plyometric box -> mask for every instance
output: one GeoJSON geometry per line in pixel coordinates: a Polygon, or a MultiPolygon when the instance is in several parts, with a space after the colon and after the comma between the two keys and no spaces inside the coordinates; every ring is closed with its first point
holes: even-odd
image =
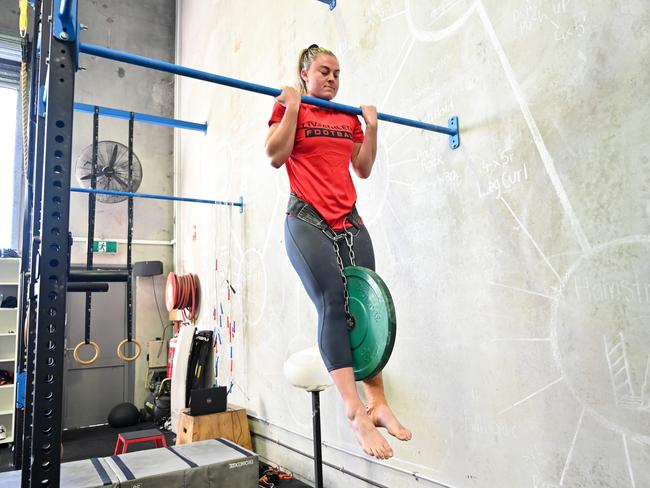
{"type": "MultiPolygon", "coordinates": [[[[61,487],[72,488],[158,488],[163,487],[186,488],[249,488],[258,486],[258,460],[257,455],[225,439],[212,439],[179,446],[139,451],[115,456],[65,463],[61,464],[61,487]]],[[[0,488],[13,488],[20,486],[21,472],[15,471],[0,474],[0,488]]]]}
{"type": "Polygon", "coordinates": [[[189,408],[181,411],[177,432],[176,445],[183,445],[208,439],[221,438],[227,439],[247,449],[252,449],[252,445],[246,411],[244,408],[233,404],[229,404],[226,411],[206,415],[194,416],[189,415],[189,408]]]}

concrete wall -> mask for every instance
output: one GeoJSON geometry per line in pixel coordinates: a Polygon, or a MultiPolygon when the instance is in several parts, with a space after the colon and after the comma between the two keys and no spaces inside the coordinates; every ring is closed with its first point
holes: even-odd
{"type": "MultiPolygon", "coordinates": [[[[137,2],[123,1],[109,2],[81,1],[79,7],[80,22],[88,26],[88,30],[82,33],[82,41],[167,61],[174,61],[175,1],[146,0],[137,2]]],[[[87,70],[77,73],[74,101],[173,118],[174,79],[171,75],[93,57],[82,54],[79,64],[87,70]]],[[[164,274],[154,278],[158,302],[163,319],[167,323],[164,301],[164,281],[166,273],[172,270],[173,209],[171,203],[153,200],[134,199],[134,239],[141,242],[133,246],[133,261],[148,260],[159,260],[163,262],[164,274]]],[[[146,124],[136,123],[134,127],[134,152],[142,165],[143,177],[139,192],[173,195],[173,129],[146,124]]],[[[146,347],[146,342],[162,335],[162,327],[149,277],[138,280],[136,317],[137,339],[146,347]]],[[[127,239],[127,201],[115,204],[97,203],[95,239],[127,239]]],[[[86,243],[82,238],[87,235],[87,195],[72,194],[70,228],[76,238],[72,258],[73,263],[85,263],[86,243]]],[[[92,115],[75,113],[73,152],[73,168],[82,151],[92,143],[92,115]]],[[[101,117],[99,127],[99,141],[116,141],[128,147],[128,121],[101,117]]],[[[136,362],[135,404],[142,407],[145,394],[146,350],[136,362]]],[[[124,241],[118,245],[118,255],[95,255],[95,264],[126,264],[126,245],[124,241]]],[[[72,186],[80,186],[73,175],[72,186]]]]}
{"type": "MultiPolygon", "coordinates": [[[[375,103],[382,111],[446,125],[447,116],[460,115],[462,147],[452,152],[444,136],[381,122],[378,158],[370,180],[357,181],[360,211],[374,239],[378,270],[390,286],[398,315],[398,337],[384,380],[397,415],[415,432],[412,442],[392,442],[396,458],[380,465],[344,452],[360,453],[333,389],[322,394],[324,460],[391,487],[435,486],[431,479],[456,487],[650,487],[650,328],[650,280],[648,100],[650,93],[650,7],[642,0],[610,1],[576,0],[341,1],[332,13],[320,1],[290,0],[238,2],[190,0],[181,3],[179,60],[186,65],[276,87],[293,82],[296,52],[314,42],[334,49],[342,65],[341,103],[375,103]]],[[[180,154],[182,165],[180,193],[202,197],[245,198],[245,214],[207,207],[183,206],[179,229],[182,269],[199,273],[204,293],[200,325],[221,333],[219,376],[221,383],[235,382],[233,399],[271,423],[253,422],[254,430],[310,453],[311,418],[308,395],[289,386],[282,376],[283,361],[294,351],[315,344],[315,313],[285,254],[282,231],[288,183],[284,169],[274,171],[265,159],[263,147],[272,98],[183,79],[177,109],[184,118],[210,121],[208,136],[181,134],[180,154]],[[227,316],[238,324],[232,341],[225,325],[227,316]],[[228,302],[228,282],[237,291],[228,302]]],[[[257,437],[256,449],[264,456],[310,478],[311,461],[257,437]]],[[[327,467],[325,486],[368,486],[327,467]]]]}
{"type": "MultiPolygon", "coordinates": [[[[89,29],[82,34],[82,41],[173,62],[175,47],[175,1],[149,0],[134,2],[124,0],[103,2],[80,0],[79,5],[79,18],[89,29]]],[[[172,76],[82,55],[80,63],[86,70],[77,73],[75,101],[164,116],[173,116],[174,81],[172,76]]],[[[142,164],[144,177],[139,190],[144,193],[173,194],[173,129],[136,123],[134,133],[134,151],[142,164]]],[[[136,199],[134,215],[134,239],[141,242],[133,245],[133,261],[146,260],[159,260],[163,262],[165,274],[171,270],[173,226],[171,203],[136,199]]],[[[146,341],[162,335],[162,328],[149,278],[138,279],[137,294],[136,338],[146,345],[146,341]]],[[[95,238],[100,239],[127,239],[127,203],[115,204],[97,204],[95,238]]],[[[72,194],[70,228],[75,238],[72,256],[72,263],[85,263],[87,224],[87,195],[72,194]]],[[[74,122],[73,169],[81,152],[92,143],[92,116],[76,113],[74,122]]],[[[100,118],[99,139],[128,144],[128,121],[100,118]]],[[[18,9],[16,0],[0,0],[0,31],[17,35],[18,9]]],[[[141,406],[144,398],[145,352],[136,363],[136,405],[141,406]]],[[[118,255],[95,255],[94,264],[126,264],[126,244],[120,242],[118,255]]],[[[164,305],[164,274],[154,279],[161,314],[167,323],[164,305]]],[[[79,186],[79,182],[73,177],[71,186],[79,186]]],[[[104,349],[104,354],[116,354],[104,349]]]]}
{"type": "Polygon", "coordinates": [[[18,31],[19,13],[18,2],[11,0],[0,0],[0,33],[10,35],[18,36],[18,31]]]}

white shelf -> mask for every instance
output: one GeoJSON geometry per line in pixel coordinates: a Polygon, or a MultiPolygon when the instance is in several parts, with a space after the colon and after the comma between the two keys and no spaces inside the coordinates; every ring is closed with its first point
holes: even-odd
{"type": "Polygon", "coordinates": [[[18,309],[14,308],[0,308],[0,336],[15,334],[16,329],[17,331],[18,317],[18,309]]]}
{"type": "MultiPolygon", "coordinates": [[[[17,342],[17,334],[19,322],[18,308],[0,308],[0,367],[12,371],[15,378],[16,372],[17,342]]],[[[0,386],[0,422],[6,429],[7,438],[0,440],[0,445],[14,442],[14,431],[16,395],[15,383],[0,386]]],[[[0,293],[14,295],[20,297],[20,278],[21,258],[0,258],[0,284],[3,288],[0,293]]]]}

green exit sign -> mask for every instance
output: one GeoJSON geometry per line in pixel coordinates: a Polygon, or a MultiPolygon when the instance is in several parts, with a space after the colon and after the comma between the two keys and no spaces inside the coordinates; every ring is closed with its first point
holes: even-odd
{"type": "Polygon", "coordinates": [[[93,253],[104,254],[116,254],[118,249],[117,245],[117,241],[99,241],[95,240],[93,243],[93,253]]]}

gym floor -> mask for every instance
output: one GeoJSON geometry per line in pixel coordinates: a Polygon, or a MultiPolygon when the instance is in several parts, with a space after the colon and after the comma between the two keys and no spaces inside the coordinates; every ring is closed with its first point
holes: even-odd
{"type": "MultiPolygon", "coordinates": [[[[63,442],[64,450],[62,462],[67,462],[98,457],[104,457],[113,455],[118,433],[157,428],[154,423],[141,423],[127,428],[113,428],[107,425],[66,431],[63,432],[63,442]]],[[[13,452],[6,444],[0,447],[0,472],[13,470],[13,452]]],[[[308,484],[295,480],[283,480],[275,484],[275,488],[309,488],[308,484]]],[[[130,446],[128,451],[137,451],[154,448],[152,443],[143,443],[130,446]]],[[[173,446],[175,442],[175,433],[163,431],[169,446],[173,446]]],[[[260,467],[265,468],[269,466],[260,461],[260,467]]]]}

